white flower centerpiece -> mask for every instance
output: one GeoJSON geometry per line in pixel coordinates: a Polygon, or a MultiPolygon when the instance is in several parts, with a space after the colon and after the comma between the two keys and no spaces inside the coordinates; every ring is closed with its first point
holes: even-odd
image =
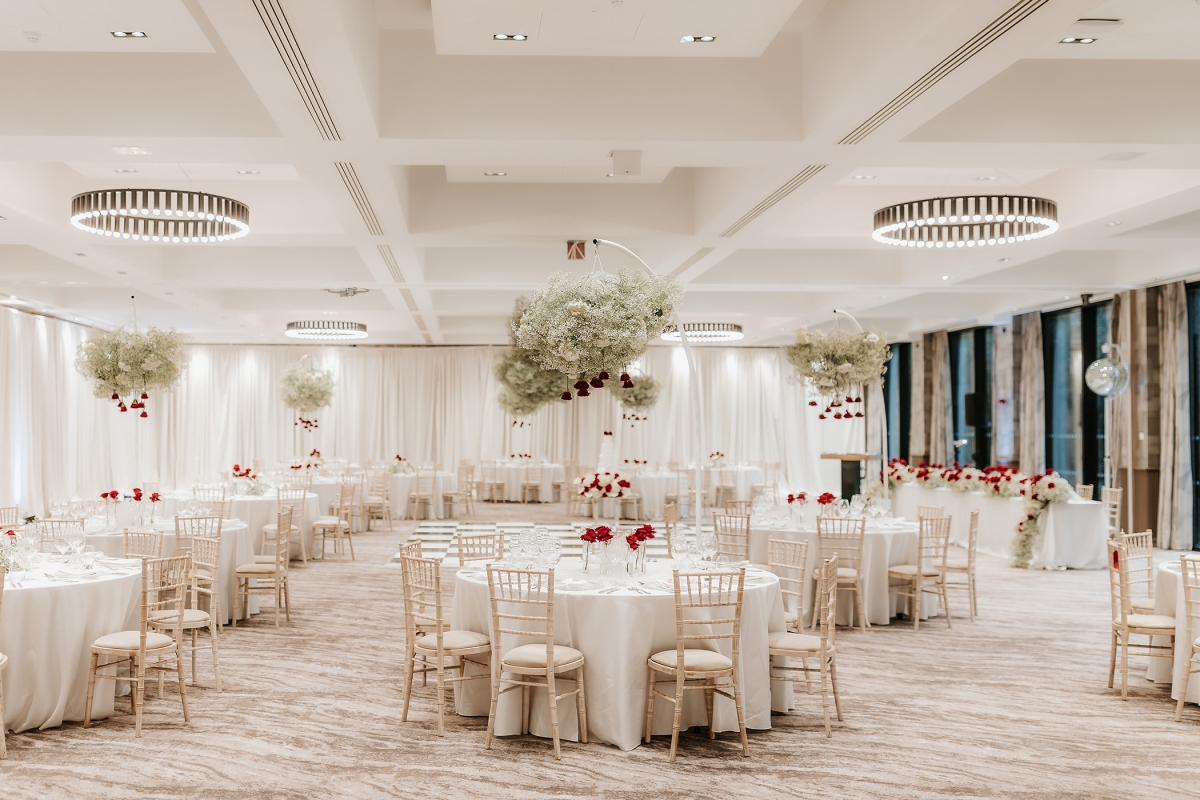
{"type": "Polygon", "coordinates": [[[236,463],[230,473],[230,493],[239,496],[262,496],[266,494],[268,487],[265,481],[260,480],[258,475],[249,467],[243,468],[236,463]]]}
{"type": "Polygon", "coordinates": [[[295,426],[303,426],[305,430],[310,431],[319,427],[317,419],[309,419],[303,416],[324,407],[328,406],[332,399],[334,388],[334,379],[329,371],[310,367],[305,364],[306,356],[299,361],[292,363],[286,368],[280,381],[280,387],[282,398],[286,406],[298,412],[295,426]]]}
{"type": "Polygon", "coordinates": [[[113,399],[121,412],[140,411],[140,418],[148,417],[145,404],[151,390],[171,388],[179,379],[185,367],[183,351],[184,337],[173,329],[165,330],[153,327],[140,331],[135,321],[133,326],[100,333],[79,345],[75,363],[77,370],[93,381],[95,397],[113,399]]]}
{"type": "Polygon", "coordinates": [[[314,448],[305,459],[304,467],[307,469],[319,469],[325,462],[320,450],[314,448]]]}
{"type": "Polygon", "coordinates": [[[708,454],[708,458],[706,466],[711,469],[717,469],[724,466],[726,457],[724,453],[719,451],[708,454]]]}
{"type": "Polygon", "coordinates": [[[416,471],[411,462],[400,455],[396,455],[391,466],[391,471],[393,474],[414,475],[416,471]]]}
{"type": "Polygon", "coordinates": [[[1041,518],[1050,504],[1066,502],[1071,498],[1073,491],[1069,483],[1051,469],[1045,474],[1024,479],[1022,492],[1026,499],[1025,506],[1026,518],[1017,525],[1017,535],[1014,547],[1014,566],[1027,569],[1032,559],[1034,542],[1042,531],[1041,526],[1041,518]]]}
{"type": "MultiPolygon", "coordinates": [[[[864,417],[863,411],[843,410],[843,399],[846,404],[862,403],[861,387],[879,379],[886,371],[886,362],[890,357],[890,351],[883,337],[873,330],[849,331],[840,330],[827,334],[819,330],[809,331],[805,328],[800,328],[795,343],[784,348],[787,359],[795,368],[797,373],[826,403],[825,411],[820,414],[820,418],[848,419],[864,417]]],[[[812,406],[819,405],[815,400],[808,403],[812,406]]]]}
{"type": "Polygon", "coordinates": [[[594,500],[624,497],[625,491],[631,488],[631,482],[620,477],[619,473],[611,472],[599,472],[590,477],[575,478],[575,482],[579,488],[579,495],[585,499],[594,500]]]}

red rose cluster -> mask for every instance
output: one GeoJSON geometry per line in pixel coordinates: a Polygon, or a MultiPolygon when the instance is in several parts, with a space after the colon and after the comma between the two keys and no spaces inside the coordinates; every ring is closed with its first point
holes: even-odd
{"type": "Polygon", "coordinates": [[[117,393],[112,394],[111,399],[117,402],[119,411],[123,413],[130,409],[141,410],[140,418],[148,418],[148,414],[144,409],[146,408],[144,401],[150,397],[145,391],[139,397],[131,401],[127,407],[125,403],[117,393]]]}
{"type": "Polygon", "coordinates": [[[654,528],[649,524],[645,524],[632,533],[626,536],[626,540],[631,550],[636,550],[640,548],[641,543],[650,539],[655,538],[656,532],[654,528]]]}
{"type": "Polygon", "coordinates": [[[583,541],[589,543],[597,542],[606,543],[614,538],[611,529],[606,526],[600,526],[596,528],[589,528],[579,537],[583,541]]]}
{"type": "Polygon", "coordinates": [[[136,502],[140,502],[144,499],[143,496],[143,491],[139,488],[135,487],[133,490],[133,495],[132,499],[136,502]]]}
{"type": "MultiPolygon", "coordinates": [[[[864,418],[863,411],[852,412],[849,408],[842,412],[843,400],[835,400],[828,404],[824,411],[819,415],[819,419],[826,419],[828,414],[832,414],[833,419],[841,419],[864,418]]],[[[856,397],[846,396],[844,400],[846,405],[863,403],[861,396],[856,397]]],[[[809,405],[814,407],[819,404],[815,401],[809,401],[809,405]]]]}
{"type": "Polygon", "coordinates": [[[155,503],[160,502],[162,498],[158,492],[152,492],[149,498],[150,502],[155,503]]]}
{"type": "MultiPolygon", "coordinates": [[[[600,371],[594,379],[593,377],[590,381],[581,379],[572,386],[576,391],[576,396],[581,397],[590,396],[589,388],[604,388],[604,381],[610,380],[610,374],[606,371],[600,371]]],[[[622,388],[629,389],[635,386],[627,372],[622,372],[619,377],[622,382],[622,388]]],[[[572,400],[572,395],[570,391],[564,391],[560,396],[562,400],[572,400]]]]}
{"type": "Polygon", "coordinates": [[[823,505],[827,505],[836,501],[837,497],[831,493],[825,492],[820,495],[817,500],[818,504],[823,505]]]}
{"type": "Polygon", "coordinates": [[[787,503],[791,504],[795,502],[802,503],[807,502],[807,495],[803,492],[793,494],[787,494],[787,503]]]}
{"type": "Polygon", "coordinates": [[[309,420],[302,417],[298,417],[298,421],[294,423],[294,426],[303,426],[309,432],[320,427],[316,419],[309,420]]]}
{"type": "Polygon", "coordinates": [[[119,493],[115,490],[110,490],[112,491],[102,493],[101,495],[102,499],[115,501],[119,499],[119,493]]]}
{"type": "Polygon", "coordinates": [[[234,464],[232,472],[234,478],[244,478],[257,479],[257,476],[253,474],[251,468],[242,469],[239,464],[234,464]]]}

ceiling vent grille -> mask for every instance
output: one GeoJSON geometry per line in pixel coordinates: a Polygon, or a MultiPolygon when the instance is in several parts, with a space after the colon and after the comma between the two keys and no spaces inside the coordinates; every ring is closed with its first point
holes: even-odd
{"type": "Polygon", "coordinates": [[[383,231],[381,225],[352,164],[348,162],[334,162],[337,170],[353,200],[369,232],[376,236],[383,236],[383,231]]]}
{"type": "Polygon", "coordinates": [[[825,169],[827,165],[809,165],[786,183],[758,204],[728,228],[719,235],[723,238],[731,237],[760,216],[795,190],[825,169]]]}
{"type": "Polygon", "coordinates": [[[392,250],[389,245],[379,245],[378,249],[388,269],[390,275],[396,283],[401,284],[405,282],[396,259],[392,250]]]}
{"type": "MultiPolygon", "coordinates": [[[[401,288],[400,293],[407,307],[412,314],[417,328],[421,331],[425,344],[432,344],[433,342],[425,322],[419,311],[415,298],[409,288],[401,288]]],[[[390,246],[386,245],[379,245],[378,249],[388,269],[390,275],[397,284],[403,285],[405,282],[394,254],[390,246]]]]}
{"type": "Polygon", "coordinates": [[[931,69],[920,78],[837,143],[841,144],[857,144],[954,71],[1049,2],[1049,0],[1023,0],[1016,4],[931,69]]]}
{"type": "Polygon", "coordinates": [[[329,141],[342,141],[340,134],[301,49],[280,0],[253,0],[256,9],[271,39],[319,132],[322,139],[329,141]]]}
{"type": "Polygon", "coordinates": [[[689,268],[707,256],[716,249],[713,247],[703,247],[669,273],[669,277],[677,278],[689,268]]]}

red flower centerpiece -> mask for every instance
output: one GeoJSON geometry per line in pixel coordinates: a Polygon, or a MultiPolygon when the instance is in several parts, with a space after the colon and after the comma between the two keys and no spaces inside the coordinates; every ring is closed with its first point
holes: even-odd
{"type": "Polygon", "coordinates": [[[599,526],[595,528],[587,528],[580,538],[584,543],[583,553],[584,569],[588,570],[591,545],[596,544],[601,544],[606,546],[614,537],[611,529],[607,526],[599,526]]]}

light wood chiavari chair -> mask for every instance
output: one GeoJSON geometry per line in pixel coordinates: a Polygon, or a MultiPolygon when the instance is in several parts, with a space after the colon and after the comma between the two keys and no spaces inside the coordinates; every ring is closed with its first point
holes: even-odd
{"type": "Polygon", "coordinates": [[[592,516],[595,503],[591,498],[585,498],[581,493],[581,485],[575,481],[584,477],[584,471],[576,465],[572,474],[568,476],[569,484],[567,491],[567,512],[569,516],[583,516],[588,517],[592,516]]]}
{"type": "Polygon", "coordinates": [[[198,484],[192,487],[193,494],[197,499],[207,501],[224,501],[226,498],[226,485],[198,484]]]}
{"type": "Polygon", "coordinates": [[[1108,523],[1109,537],[1115,539],[1122,529],[1121,524],[1121,505],[1123,488],[1101,487],[1101,502],[1104,503],[1108,523]]]}
{"type": "Polygon", "coordinates": [[[713,507],[723,507],[725,500],[737,500],[737,488],[736,483],[737,475],[736,470],[729,468],[721,468],[711,471],[715,483],[712,488],[712,493],[710,502],[713,507]]]}
{"type": "Polygon", "coordinates": [[[1092,500],[1094,492],[1094,484],[1083,484],[1081,483],[1076,485],[1075,489],[1080,498],[1084,500],[1092,500]]]}
{"type": "Polygon", "coordinates": [[[816,569],[818,585],[815,612],[819,620],[819,636],[785,632],[770,634],[769,639],[769,655],[773,658],[800,659],[801,666],[771,664],[771,680],[793,682],[792,672],[803,672],[806,682],[810,684],[814,668],[809,666],[807,658],[816,657],[820,677],[824,722],[827,738],[832,738],[829,702],[831,685],[837,720],[843,721],[836,671],[836,654],[834,644],[836,633],[836,594],[838,582],[838,558],[833,556],[816,569]]]}
{"type": "Polygon", "coordinates": [[[457,487],[450,491],[442,491],[442,502],[446,516],[453,519],[458,517],[456,510],[461,507],[467,517],[474,516],[474,499],[475,485],[473,468],[460,468],[457,475],[457,487]]]}
{"type": "MultiPolygon", "coordinates": [[[[4,718],[4,690],[3,675],[8,659],[4,653],[0,653],[0,760],[5,760],[7,757],[6,744],[6,727],[3,722],[4,718]]],[[[7,568],[0,564],[0,612],[2,612],[2,603],[5,580],[7,568]]]]}
{"type": "Polygon", "coordinates": [[[778,488],[778,476],[781,466],[780,462],[767,462],[762,465],[764,476],[764,480],[762,484],[751,484],[751,500],[755,499],[760,496],[764,496],[772,493],[776,493],[778,488]]]}
{"type": "Polygon", "coordinates": [[[786,630],[803,633],[804,629],[804,577],[807,566],[807,560],[810,541],[806,539],[797,541],[768,538],[768,568],[778,577],[783,598],[785,617],[786,630]]]}
{"type": "Polygon", "coordinates": [[[742,500],[728,499],[724,501],[724,514],[750,517],[752,509],[752,500],[742,500]]]}
{"type": "Polygon", "coordinates": [[[330,515],[318,518],[312,525],[314,541],[313,540],[314,558],[316,553],[316,537],[320,536],[320,553],[322,561],[325,557],[325,542],[332,536],[338,561],[342,560],[344,543],[349,543],[352,560],[356,560],[354,555],[353,540],[350,534],[351,515],[359,485],[352,482],[339,484],[335,488],[335,496],[330,515]]]}
{"type": "Polygon", "coordinates": [[[20,522],[18,506],[14,505],[12,506],[0,506],[0,525],[9,528],[17,526],[20,522]]]}
{"type": "Polygon", "coordinates": [[[917,513],[918,521],[925,518],[940,518],[945,517],[945,511],[943,506],[923,505],[919,505],[917,513]]]}
{"type": "Polygon", "coordinates": [[[434,487],[436,474],[432,468],[424,467],[418,467],[413,491],[409,495],[406,512],[406,518],[411,519],[417,519],[416,515],[421,506],[425,507],[426,519],[433,518],[434,487]]]}
{"type": "Polygon", "coordinates": [[[571,481],[578,469],[577,461],[567,461],[564,466],[564,478],[553,480],[552,484],[553,502],[564,502],[571,485],[571,481]]]}
{"type": "Polygon", "coordinates": [[[218,516],[226,521],[232,519],[232,506],[233,502],[230,498],[225,500],[212,500],[201,503],[207,515],[218,516]]]}
{"type": "Polygon", "coordinates": [[[714,532],[717,543],[716,559],[728,562],[744,562],[749,560],[749,542],[750,520],[748,516],[713,514],[714,532]]]}
{"type": "Polygon", "coordinates": [[[276,537],[273,545],[274,563],[251,563],[238,566],[235,571],[236,586],[234,611],[232,625],[236,628],[238,619],[242,612],[249,616],[249,596],[254,595],[274,597],[274,627],[279,628],[279,608],[284,607],[286,620],[290,623],[290,598],[288,576],[290,557],[289,541],[286,533],[291,523],[291,508],[285,507],[278,511],[276,537]]]}
{"type": "Polygon", "coordinates": [[[1185,631],[1191,645],[1188,651],[1188,658],[1183,670],[1183,674],[1176,707],[1175,721],[1180,721],[1188,690],[1191,673],[1200,672],[1200,559],[1193,555],[1180,555],[1180,563],[1184,595],[1184,607],[1187,618],[1185,631]]]}
{"type": "MultiPolygon", "coordinates": [[[[854,592],[855,598],[855,609],[861,628],[864,632],[869,625],[864,610],[863,550],[865,537],[865,518],[850,518],[817,516],[818,551],[817,556],[822,563],[831,558],[837,556],[837,588],[854,592]]],[[[850,622],[852,628],[854,620],[853,614],[850,622]]],[[[814,578],[820,577],[814,572],[814,578]]]]}
{"type": "Polygon", "coordinates": [[[921,517],[919,524],[919,533],[916,563],[892,566],[888,570],[889,581],[900,581],[889,586],[889,593],[909,598],[914,631],[918,630],[923,608],[924,594],[935,594],[945,612],[948,627],[952,627],[951,615],[946,594],[943,568],[948,545],[951,517],[921,517]]]}
{"type": "Polygon", "coordinates": [[[692,488],[692,472],[681,469],[674,469],[675,474],[672,487],[664,496],[664,502],[675,504],[679,514],[686,516],[690,513],[694,499],[692,488]]]}
{"type": "MultiPolygon", "coordinates": [[[[367,491],[367,475],[365,471],[358,470],[353,472],[347,472],[339,476],[338,484],[349,484],[355,486],[355,492],[350,507],[348,519],[350,526],[349,532],[352,533],[356,530],[364,530],[366,526],[365,508],[363,504],[367,491]]],[[[328,513],[333,514],[333,502],[328,513]]]]}
{"type": "Polygon", "coordinates": [[[529,502],[531,496],[536,498],[535,502],[541,502],[542,487],[543,473],[544,475],[543,465],[539,463],[532,463],[525,467],[525,476],[521,486],[521,502],[525,503],[529,502]]]}
{"type": "Polygon", "coordinates": [[[1112,632],[1108,688],[1113,688],[1119,649],[1121,656],[1121,692],[1123,701],[1128,699],[1128,658],[1132,648],[1137,654],[1166,659],[1173,665],[1176,618],[1172,616],[1133,613],[1130,595],[1129,576],[1126,564],[1127,552],[1123,544],[1109,540],[1107,547],[1112,609],[1112,632]],[[1131,641],[1131,636],[1147,636],[1147,644],[1137,644],[1131,641]],[[1170,645],[1154,644],[1155,636],[1170,638],[1170,645]]]}
{"type": "Polygon", "coordinates": [[[487,635],[465,630],[451,630],[444,620],[439,560],[405,557],[402,561],[406,631],[406,647],[402,721],[407,721],[414,674],[420,672],[424,679],[430,671],[437,675],[437,734],[444,736],[445,691],[447,678],[457,688],[466,680],[490,679],[489,661],[491,642],[487,635]],[[474,663],[486,670],[476,675],[466,675],[467,663],[474,663]]]}
{"type": "Polygon", "coordinates": [[[674,560],[675,538],[678,528],[678,522],[677,507],[675,503],[664,503],[663,510],[663,522],[664,526],[667,550],[667,557],[674,560]]]}
{"type": "Polygon", "coordinates": [[[481,561],[492,562],[501,560],[504,555],[504,533],[471,534],[460,532],[457,535],[457,544],[458,556],[460,564],[481,561]]]}
{"type": "Polygon", "coordinates": [[[132,531],[128,529],[123,529],[123,554],[125,558],[160,559],[162,551],[163,533],[159,531],[132,531]]]}
{"type": "Polygon", "coordinates": [[[1140,533],[1119,533],[1119,540],[1126,548],[1126,567],[1129,582],[1131,611],[1135,614],[1153,614],[1155,607],[1154,597],[1155,585],[1155,573],[1153,554],[1154,533],[1148,530],[1140,533]]]}
{"type": "Polygon", "coordinates": [[[388,531],[393,530],[392,511],[390,502],[391,482],[391,472],[371,472],[367,495],[363,503],[367,530],[370,530],[371,520],[380,519],[387,521],[388,531]]]}
{"type": "Polygon", "coordinates": [[[423,544],[422,540],[414,535],[405,542],[398,545],[398,554],[400,558],[408,557],[417,558],[423,558],[423,544]]]}
{"type": "MultiPolygon", "coordinates": [[[[222,689],[219,667],[218,644],[218,632],[222,623],[219,588],[220,538],[195,537],[190,547],[191,561],[190,607],[184,609],[182,621],[182,631],[190,634],[191,670],[191,684],[196,685],[197,659],[197,637],[200,630],[206,629],[210,639],[216,691],[221,693],[222,689]],[[201,608],[202,598],[208,610],[201,608]]],[[[150,616],[149,623],[157,631],[173,631],[177,621],[172,612],[158,612],[150,616]]],[[[162,676],[160,672],[160,697],[162,693],[162,676]]]]}
{"type": "Polygon", "coordinates": [[[175,516],[174,520],[175,538],[175,555],[180,555],[191,550],[193,541],[196,537],[215,538],[220,539],[222,529],[223,519],[218,516],[192,517],[185,517],[175,516]]]}
{"type": "MultiPolygon", "coordinates": [[[[290,509],[292,522],[284,537],[288,543],[290,559],[290,547],[293,543],[297,544],[301,560],[307,564],[308,554],[304,539],[303,530],[306,524],[305,517],[305,507],[308,493],[302,488],[278,488],[278,510],[290,509]]],[[[273,563],[274,555],[268,552],[269,545],[277,539],[276,522],[263,525],[260,548],[262,554],[256,557],[256,563],[273,563]]]]}
{"type": "Polygon", "coordinates": [[[185,724],[190,721],[187,702],[182,645],[182,625],[191,572],[191,555],[183,555],[170,558],[145,559],[142,563],[141,609],[139,629],[109,634],[96,639],[91,646],[91,658],[85,708],[84,728],[90,727],[96,680],[128,681],[131,685],[131,703],[135,721],[136,737],[141,738],[142,719],[147,671],[164,673],[173,671],[176,675],[185,724]],[[166,620],[172,618],[174,622],[171,635],[154,630],[151,619],[166,620]],[[122,665],[128,665],[128,674],[120,675],[118,671],[122,665]],[[114,668],[114,674],[105,674],[102,670],[114,668]],[[112,659],[103,664],[98,663],[101,657],[112,659]]]}
{"type": "Polygon", "coordinates": [[[673,708],[670,760],[675,761],[685,692],[691,690],[704,691],[710,740],[717,738],[713,720],[713,704],[716,695],[732,700],[736,709],[743,756],[749,757],[739,663],[740,631],[745,571],[744,567],[735,571],[673,572],[676,618],[676,648],[653,654],[647,661],[648,675],[644,741],[650,743],[654,706],[658,697],[672,704],[673,708]],[[732,658],[714,649],[691,648],[688,643],[701,643],[714,648],[724,641],[731,650],[732,658]],[[663,692],[659,687],[675,687],[671,693],[663,692]],[[659,680],[657,672],[666,675],[666,680],[659,680]]]}
{"type": "Polygon", "coordinates": [[[522,692],[523,708],[522,733],[528,733],[529,692],[534,689],[545,688],[548,697],[555,758],[561,759],[558,713],[558,700],[574,695],[576,699],[581,742],[587,744],[587,729],[583,653],[573,648],[554,644],[554,570],[522,570],[503,568],[490,563],[487,567],[492,620],[491,699],[485,749],[491,749],[499,696],[516,689],[522,692]],[[559,694],[556,686],[561,674],[574,672],[575,689],[559,694]],[[505,636],[534,642],[505,649],[505,636]]]}
{"type": "Polygon", "coordinates": [[[45,519],[36,520],[25,527],[27,533],[32,531],[39,541],[39,549],[43,551],[52,551],[57,540],[70,533],[83,533],[85,529],[85,521],[81,519],[45,519]]]}
{"type": "Polygon", "coordinates": [[[979,510],[971,511],[966,559],[950,559],[948,554],[940,566],[947,594],[952,590],[964,590],[968,593],[970,622],[974,620],[977,613],[976,590],[976,559],[979,519],[979,510]],[[961,577],[965,580],[950,580],[951,577],[961,577]]]}
{"type": "Polygon", "coordinates": [[[481,475],[481,482],[477,488],[481,490],[483,494],[481,499],[485,502],[503,502],[505,498],[504,491],[504,482],[498,478],[497,465],[493,462],[485,462],[480,465],[481,475]]]}

